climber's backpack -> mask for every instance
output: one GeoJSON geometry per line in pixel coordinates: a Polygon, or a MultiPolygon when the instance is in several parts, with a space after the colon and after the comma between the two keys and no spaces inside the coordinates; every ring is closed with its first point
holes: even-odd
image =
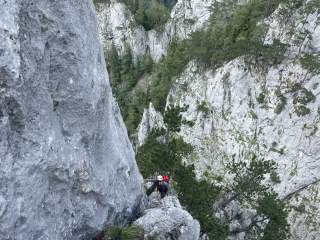
{"type": "Polygon", "coordinates": [[[167,182],[168,184],[170,180],[170,177],[167,175],[164,175],[163,177],[163,181],[167,182]]]}

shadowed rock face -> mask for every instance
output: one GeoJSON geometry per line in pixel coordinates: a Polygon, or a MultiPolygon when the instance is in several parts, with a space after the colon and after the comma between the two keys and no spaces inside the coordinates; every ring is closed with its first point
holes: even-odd
{"type": "Polygon", "coordinates": [[[91,0],[76,1],[72,0],[0,0],[0,240],[13,239],[85,239],[108,225],[125,221],[133,215],[139,206],[142,196],[142,178],[135,163],[134,154],[117,106],[113,100],[104,61],[103,53],[99,43],[94,10],[91,0]]]}

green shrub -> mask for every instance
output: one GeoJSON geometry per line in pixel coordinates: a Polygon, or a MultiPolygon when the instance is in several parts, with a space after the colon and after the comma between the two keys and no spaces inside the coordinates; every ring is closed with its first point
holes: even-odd
{"type": "Polygon", "coordinates": [[[264,217],[269,220],[263,231],[263,235],[261,239],[262,240],[286,239],[288,239],[289,235],[289,226],[287,222],[288,212],[285,203],[281,201],[276,193],[272,192],[273,193],[265,193],[259,198],[257,211],[259,215],[264,217]]]}
{"type": "Polygon", "coordinates": [[[306,105],[310,103],[315,101],[316,97],[312,92],[313,91],[308,90],[300,85],[297,86],[300,86],[295,88],[297,88],[294,96],[293,101],[295,113],[299,116],[304,116],[310,114],[311,111],[306,105]]]}
{"type": "Polygon", "coordinates": [[[281,183],[280,178],[276,171],[274,170],[273,169],[270,173],[270,177],[271,181],[275,184],[281,183]]]}
{"type": "Polygon", "coordinates": [[[135,225],[129,225],[131,226],[123,227],[114,227],[105,231],[103,240],[143,240],[144,238],[144,232],[143,228],[140,227],[135,225]]]}
{"type": "Polygon", "coordinates": [[[167,158],[167,148],[165,144],[162,143],[157,139],[163,135],[157,130],[153,130],[149,135],[145,142],[142,146],[138,148],[136,155],[136,159],[141,173],[145,178],[152,176],[156,172],[172,172],[172,167],[173,169],[175,164],[172,160],[167,158]]]}
{"type": "Polygon", "coordinates": [[[120,0],[125,3],[129,9],[134,15],[136,22],[144,27],[146,30],[157,29],[165,24],[170,17],[170,13],[171,9],[175,3],[175,1],[148,0],[120,0]]]}
{"type": "Polygon", "coordinates": [[[221,189],[218,187],[204,180],[197,181],[195,175],[193,166],[187,166],[181,165],[175,170],[174,178],[178,183],[176,188],[178,193],[179,198],[182,204],[187,207],[188,211],[200,222],[202,232],[207,234],[209,239],[213,239],[222,240],[227,238],[228,232],[228,226],[214,216],[211,212],[214,202],[218,199],[221,189]]]}
{"type": "Polygon", "coordinates": [[[164,114],[164,122],[166,126],[168,131],[173,132],[179,132],[180,130],[180,128],[183,122],[182,121],[182,117],[181,113],[187,111],[188,107],[188,106],[181,107],[179,106],[173,106],[171,103],[164,114]]]}
{"type": "Polygon", "coordinates": [[[257,158],[256,154],[252,154],[250,162],[243,161],[237,162],[233,161],[228,166],[229,172],[235,175],[233,184],[231,184],[231,189],[233,193],[233,199],[240,201],[240,203],[248,204],[252,206],[256,206],[257,212],[256,217],[252,219],[252,222],[245,232],[249,235],[253,235],[255,239],[267,240],[280,239],[288,239],[289,231],[287,220],[288,215],[285,202],[281,200],[276,193],[272,190],[271,186],[264,183],[266,179],[267,174],[270,174],[271,180],[278,184],[280,180],[276,172],[276,165],[274,161],[257,158]]]}
{"type": "Polygon", "coordinates": [[[310,114],[311,110],[310,112],[310,109],[303,105],[295,105],[294,108],[296,114],[300,117],[300,116],[304,116],[310,114]]]}
{"type": "Polygon", "coordinates": [[[314,74],[320,74],[320,55],[317,55],[307,54],[301,58],[300,61],[301,64],[303,68],[304,68],[310,72],[314,74]]]}
{"type": "Polygon", "coordinates": [[[287,99],[284,95],[280,94],[282,95],[278,95],[278,102],[274,111],[276,114],[280,114],[282,112],[285,107],[287,103],[287,99]]]}
{"type": "Polygon", "coordinates": [[[203,116],[209,116],[207,115],[211,112],[209,107],[207,103],[208,102],[202,101],[197,107],[197,111],[200,112],[201,112],[205,115],[203,116]]]}
{"type": "Polygon", "coordinates": [[[301,87],[300,93],[295,95],[293,100],[293,104],[301,104],[305,105],[311,102],[315,101],[316,97],[312,92],[312,91],[306,89],[301,87]]]}
{"type": "Polygon", "coordinates": [[[233,192],[237,193],[237,199],[241,201],[245,201],[252,202],[253,197],[259,193],[265,192],[269,187],[263,184],[263,180],[265,179],[265,175],[276,170],[276,165],[274,161],[261,159],[252,153],[250,161],[243,161],[239,162],[231,161],[227,166],[228,172],[231,174],[236,174],[234,178],[234,183],[230,186],[233,192]]]}
{"type": "Polygon", "coordinates": [[[261,104],[265,103],[267,95],[266,97],[266,94],[263,92],[261,92],[256,99],[259,104],[261,104]]]}
{"type": "Polygon", "coordinates": [[[178,132],[180,131],[180,127],[183,121],[181,115],[181,111],[184,111],[188,108],[184,107],[174,107],[170,105],[164,115],[164,121],[167,131],[164,129],[154,129],[149,133],[148,137],[143,145],[137,149],[136,157],[139,168],[143,176],[147,178],[152,175],[156,172],[168,172],[173,173],[176,167],[181,161],[182,157],[191,153],[192,149],[191,145],[184,142],[181,137],[173,137],[174,133],[178,132]]]}

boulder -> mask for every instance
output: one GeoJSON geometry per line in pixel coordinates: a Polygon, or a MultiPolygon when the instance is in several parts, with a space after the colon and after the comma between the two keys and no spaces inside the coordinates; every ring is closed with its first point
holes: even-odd
{"type": "Polygon", "coordinates": [[[155,240],[198,240],[200,233],[200,225],[198,221],[194,219],[189,213],[182,208],[179,201],[176,196],[168,196],[162,199],[151,198],[149,205],[153,207],[146,209],[142,217],[141,217],[133,223],[140,226],[145,230],[145,238],[155,240]]]}

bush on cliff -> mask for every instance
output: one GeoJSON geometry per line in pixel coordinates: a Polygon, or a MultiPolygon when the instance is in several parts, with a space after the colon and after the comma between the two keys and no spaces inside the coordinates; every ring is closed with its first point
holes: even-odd
{"type": "Polygon", "coordinates": [[[143,240],[144,238],[144,231],[141,227],[134,225],[129,225],[131,226],[123,227],[113,227],[109,229],[104,232],[103,240],[143,240]]]}
{"type": "Polygon", "coordinates": [[[171,9],[175,3],[175,1],[152,0],[120,0],[125,3],[129,9],[134,15],[136,22],[141,25],[146,29],[144,30],[158,29],[165,24],[170,17],[170,13],[171,9]]]}

